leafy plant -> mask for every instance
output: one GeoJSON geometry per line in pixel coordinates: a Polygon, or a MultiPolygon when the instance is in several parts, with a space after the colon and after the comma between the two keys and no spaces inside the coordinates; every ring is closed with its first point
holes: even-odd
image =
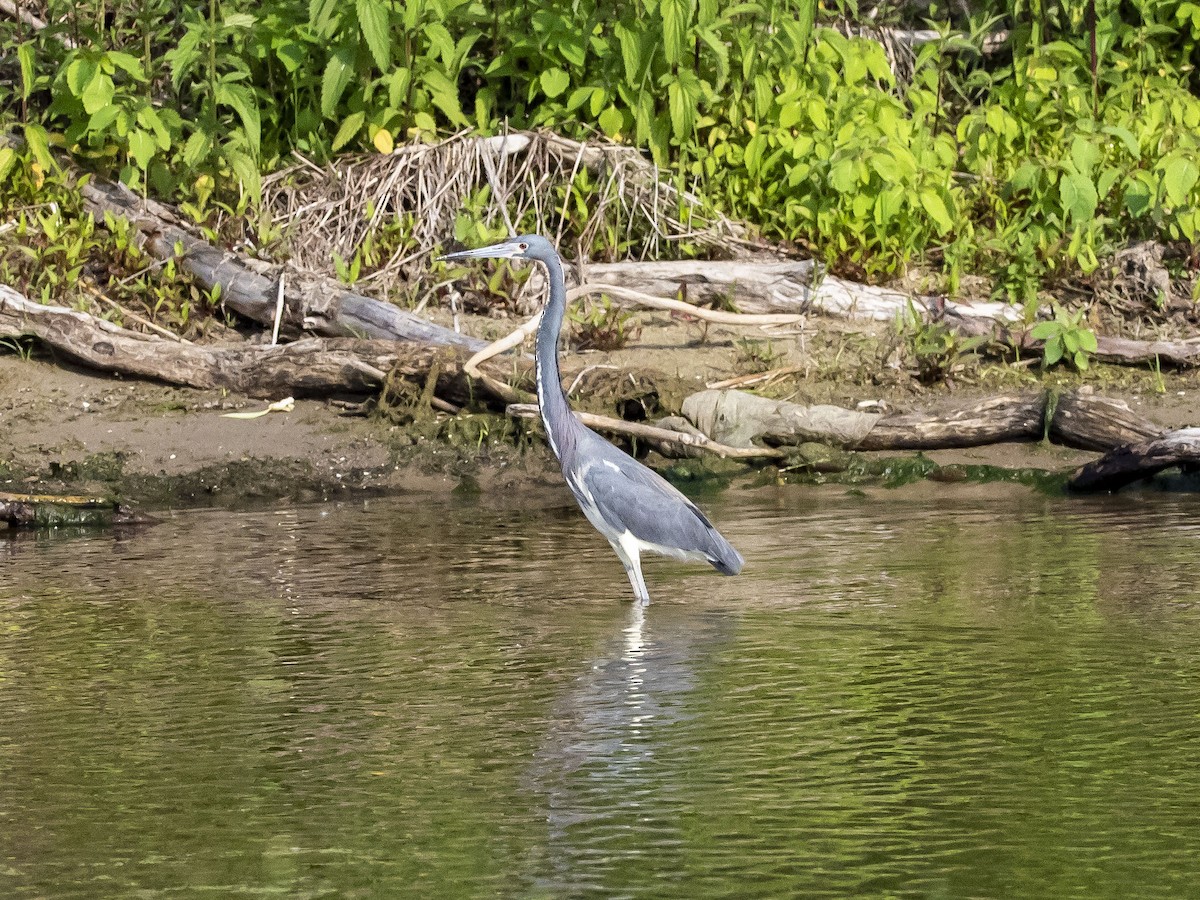
{"type": "Polygon", "coordinates": [[[569,313],[575,347],[579,350],[590,350],[612,351],[624,348],[630,340],[636,339],[641,330],[630,312],[616,305],[606,296],[598,302],[587,302],[580,308],[572,309],[569,313]]]}
{"type": "Polygon", "coordinates": [[[1048,368],[1063,360],[1082,372],[1088,368],[1090,355],[1098,350],[1096,334],[1082,324],[1084,313],[1083,309],[1073,315],[1060,308],[1056,308],[1054,320],[1038,323],[1029,333],[1033,339],[1044,341],[1043,354],[1043,365],[1048,368]]]}
{"type": "Polygon", "coordinates": [[[927,385],[946,382],[971,359],[985,342],[983,337],[963,337],[945,323],[926,321],[910,302],[907,313],[902,316],[899,323],[899,333],[902,338],[907,358],[918,381],[927,385]]]}

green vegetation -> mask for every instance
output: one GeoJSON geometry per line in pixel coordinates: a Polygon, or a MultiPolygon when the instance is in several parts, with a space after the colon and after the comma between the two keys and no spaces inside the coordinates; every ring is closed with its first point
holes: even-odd
{"type": "MultiPolygon", "coordinates": [[[[642,148],[678,183],[715,208],[753,224],[766,238],[807,248],[839,273],[880,281],[919,264],[952,294],[967,273],[985,275],[994,296],[1025,304],[1062,279],[1083,279],[1128,240],[1149,239],[1176,245],[1177,275],[1200,267],[1200,99],[1196,98],[1200,5],[1179,0],[1077,0],[1059,5],[992,0],[969,21],[934,8],[873,10],[870,23],[920,28],[925,16],[941,22],[946,37],[889,55],[880,41],[846,37],[833,27],[868,18],[849,3],[820,8],[810,0],[718,4],[713,0],[648,0],[615,6],[591,0],[483,4],[469,0],[308,0],[215,0],[181,7],[163,0],[130,4],[47,0],[37,12],[52,24],[42,31],[4,19],[0,39],[16,51],[0,58],[0,124],[22,131],[30,153],[0,148],[0,205],[14,207],[22,178],[59,190],[52,148],[65,149],[79,164],[178,203],[200,223],[253,210],[263,177],[300,153],[321,162],[346,149],[389,151],[413,137],[431,140],[465,128],[489,134],[505,126],[548,127],[575,137],[605,136],[642,148]],[[985,49],[985,37],[1004,32],[1003,47],[985,49]]],[[[339,261],[338,272],[349,282],[386,255],[390,247],[361,248],[359,259],[339,261]]],[[[563,206],[585,220],[590,187],[563,206]]],[[[408,225],[398,222],[388,241],[403,241],[408,225]]],[[[1087,357],[1083,344],[1069,355],[1076,366],[1087,357]]]]}
{"type": "Polygon", "coordinates": [[[1080,371],[1085,371],[1089,364],[1089,356],[1098,350],[1096,335],[1082,323],[1083,311],[1073,315],[1067,313],[1060,308],[1056,310],[1055,320],[1040,323],[1031,330],[1031,338],[1045,341],[1043,351],[1043,364],[1048,367],[1063,360],[1080,371]]]}

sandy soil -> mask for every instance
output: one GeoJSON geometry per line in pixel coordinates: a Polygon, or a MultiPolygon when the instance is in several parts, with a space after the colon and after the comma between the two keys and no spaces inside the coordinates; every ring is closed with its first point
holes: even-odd
{"type": "MultiPolygon", "coordinates": [[[[557,484],[555,462],[541,446],[519,450],[501,439],[457,448],[378,418],[346,415],[345,408],[320,400],[298,400],[294,411],[245,420],[226,418],[224,412],[265,407],[265,403],[216,391],[191,390],[106,376],[56,363],[44,355],[30,360],[0,354],[0,490],[19,492],[112,488],[127,490],[151,503],[235,501],[238,497],[292,495],[320,497],[355,491],[494,491],[520,484],[557,484]]],[[[572,354],[565,365],[567,383],[584,368],[594,372],[614,367],[653,368],[677,379],[681,390],[701,389],[707,382],[762,368],[799,364],[805,370],[766,389],[773,396],[853,407],[864,401],[877,401],[898,412],[979,396],[1040,389],[1047,378],[1057,378],[1070,388],[1072,376],[1042,376],[1034,367],[979,369],[957,379],[952,390],[923,388],[896,366],[886,328],[873,341],[822,322],[820,328],[775,338],[745,329],[709,328],[654,314],[639,317],[641,332],[628,348],[617,352],[572,354]]],[[[1164,375],[1113,369],[1088,377],[1098,393],[1123,397],[1152,420],[1173,428],[1200,422],[1200,383],[1194,375],[1164,375]]],[[[926,454],[939,463],[1063,470],[1095,455],[1039,444],[1007,444],[926,454]]],[[[480,322],[474,333],[501,334],[509,323],[480,322]]],[[[579,406],[596,405],[582,396],[579,406]]]]}

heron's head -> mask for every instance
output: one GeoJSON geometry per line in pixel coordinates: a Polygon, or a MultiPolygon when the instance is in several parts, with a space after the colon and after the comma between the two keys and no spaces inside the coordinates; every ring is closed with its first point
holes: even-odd
{"type": "Polygon", "coordinates": [[[477,249],[454,252],[437,258],[441,260],[476,258],[544,259],[555,253],[553,246],[544,238],[538,235],[524,235],[511,238],[505,241],[477,249]]]}

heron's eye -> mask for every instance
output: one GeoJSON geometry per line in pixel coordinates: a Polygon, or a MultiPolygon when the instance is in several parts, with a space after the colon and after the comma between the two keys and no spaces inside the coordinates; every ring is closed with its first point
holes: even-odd
{"type": "Polygon", "coordinates": [[[526,243],[520,243],[519,246],[519,251],[524,252],[528,250],[528,244],[526,243]]]}

